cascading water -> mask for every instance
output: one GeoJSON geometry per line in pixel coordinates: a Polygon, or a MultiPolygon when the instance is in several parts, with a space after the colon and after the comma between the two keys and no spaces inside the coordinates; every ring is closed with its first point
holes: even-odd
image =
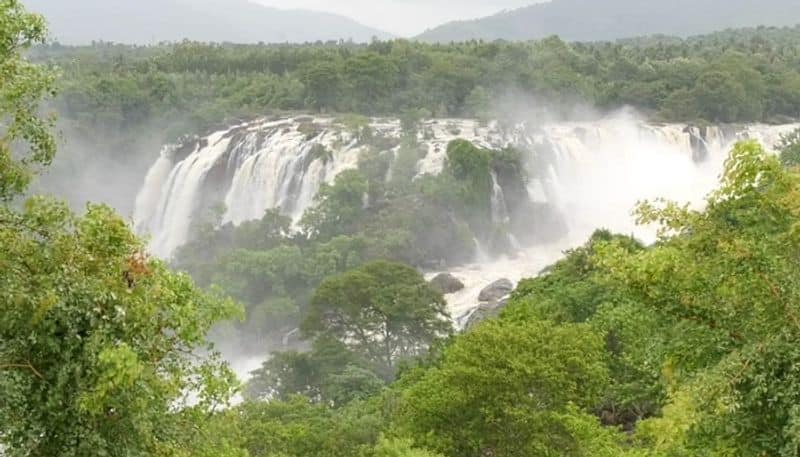
{"type": "MultiPolygon", "coordinates": [[[[595,121],[526,125],[502,129],[496,122],[486,125],[474,120],[431,120],[421,123],[417,140],[426,154],[417,164],[418,174],[439,173],[445,161],[448,142],[460,137],[484,148],[499,149],[512,145],[524,152],[528,175],[527,190],[530,200],[557,208],[566,225],[556,242],[525,247],[514,257],[491,260],[485,253],[480,262],[450,271],[469,286],[463,291],[448,297],[455,317],[475,305],[476,292],[491,281],[502,277],[515,281],[534,274],[560,256],[563,250],[583,243],[594,230],[601,227],[651,240],[653,231],[634,226],[630,213],[638,200],[661,197],[698,204],[715,185],[730,146],[739,139],[753,138],[770,148],[796,125],[694,128],[684,125],[651,125],[624,114],[595,121]]],[[[349,128],[333,119],[304,117],[254,121],[215,133],[180,147],[167,147],[151,169],[137,200],[135,218],[137,232],[151,236],[151,251],[160,257],[170,257],[176,248],[187,241],[192,225],[201,219],[205,209],[223,202],[226,209],[221,221],[236,223],[261,218],[267,209],[278,208],[298,222],[323,183],[331,183],[341,171],[357,168],[360,154],[368,149],[349,128]]],[[[389,139],[383,146],[396,157],[403,131],[398,120],[372,119],[369,125],[374,137],[389,139]]],[[[510,209],[497,176],[493,175],[491,202],[493,223],[501,225],[508,222],[510,209]]]]}
{"type": "Polygon", "coordinates": [[[504,192],[501,186],[496,173],[492,171],[491,175],[492,181],[491,209],[492,221],[494,225],[507,225],[510,219],[509,213],[505,198],[504,192]]]}
{"type": "Polygon", "coordinates": [[[544,135],[537,140],[538,152],[530,163],[528,192],[532,199],[547,202],[557,208],[566,225],[565,233],[555,241],[521,248],[515,255],[459,267],[448,271],[466,284],[467,288],[447,297],[452,316],[466,316],[475,308],[480,290],[496,280],[504,277],[515,283],[524,278],[536,276],[540,271],[562,257],[564,251],[582,245],[597,228],[605,228],[618,233],[631,234],[646,242],[655,241],[655,227],[637,227],[631,213],[638,201],[665,198],[699,207],[707,194],[716,187],[725,160],[735,141],[747,139],[757,140],[771,150],[780,140],[781,135],[791,132],[797,125],[768,126],[752,125],[737,129],[712,127],[698,129],[677,125],[646,125],[623,118],[590,124],[565,124],[546,127],[544,135]]]}
{"type": "MultiPolygon", "coordinates": [[[[297,221],[311,205],[321,185],[332,182],[342,171],[357,168],[360,155],[369,147],[358,141],[353,133],[332,119],[314,119],[305,117],[253,122],[232,128],[195,141],[194,147],[166,147],[148,174],[143,188],[138,197],[134,216],[137,232],[151,236],[151,252],[162,257],[170,257],[175,249],[186,242],[193,223],[202,217],[203,209],[223,202],[226,209],[221,222],[239,223],[261,218],[268,209],[278,208],[297,221]]],[[[418,165],[419,173],[438,173],[442,168],[447,143],[458,137],[465,137],[476,144],[487,147],[498,144],[497,132],[488,128],[478,128],[477,122],[448,120],[426,122],[419,140],[429,153],[418,165]]],[[[397,145],[402,134],[399,120],[374,120],[370,125],[373,137],[394,139],[397,145]]],[[[391,152],[395,154],[399,146],[393,146],[391,152]]]]}

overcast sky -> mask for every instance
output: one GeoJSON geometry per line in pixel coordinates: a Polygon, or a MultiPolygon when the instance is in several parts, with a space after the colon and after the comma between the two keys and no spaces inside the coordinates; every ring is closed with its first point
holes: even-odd
{"type": "Polygon", "coordinates": [[[469,19],[489,15],[505,9],[511,9],[543,1],[544,0],[253,0],[269,6],[284,8],[308,9],[338,13],[352,18],[364,24],[401,36],[414,36],[428,29],[446,22],[459,19],[469,19]]]}

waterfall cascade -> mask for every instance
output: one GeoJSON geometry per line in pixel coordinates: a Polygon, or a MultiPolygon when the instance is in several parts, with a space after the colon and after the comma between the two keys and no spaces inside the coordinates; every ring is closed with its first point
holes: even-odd
{"type": "MultiPolygon", "coordinates": [[[[496,123],[483,124],[473,120],[443,119],[422,121],[417,139],[426,154],[417,164],[418,174],[441,172],[450,140],[464,138],[483,148],[498,149],[513,145],[524,152],[528,169],[528,193],[532,200],[551,204],[564,214],[569,233],[564,234],[564,244],[582,240],[598,226],[629,232],[634,230],[628,213],[638,199],[662,197],[695,202],[713,188],[728,149],[737,139],[756,138],[769,148],[796,126],[692,127],[678,124],[656,125],[647,123],[622,115],[591,122],[554,123],[535,126],[522,124],[506,130],[496,123]]],[[[297,221],[312,203],[321,183],[330,183],[344,170],[357,168],[360,154],[370,149],[348,127],[331,118],[289,117],[244,123],[177,146],[166,147],[149,172],[137,198],[134,219],[138,233],[151,236],[151,252],[165,258],[188,239],[192,224],[199,220],[206,209],[224,202],[223,222],[237,223],[262,217],[267,209],[278,208],[297,221]]],[[[403,132],[398,119],[372,119],[369,125],[374,137],[384,138],[384,149],[396,156],[403,132]]],[[[496,222],[509,218],[503,194],[495,175],[491,209],[496,222]]]]}

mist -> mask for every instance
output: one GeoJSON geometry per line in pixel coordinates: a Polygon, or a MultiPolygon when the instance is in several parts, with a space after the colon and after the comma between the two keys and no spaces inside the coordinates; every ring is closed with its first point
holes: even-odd
{"type": "MultiPolygon", "coordinates": [[[[757,139],[770,149],[797,125],[712,126],[701,128],[685,124],[655,124],[631,108],[606,113],[578,103],[554,104],[508,91],[508,96],[494,101],[491,112],[505,114],[502,122],[465,119],[421,119],[417,138],[425,154],[416,165],[417,179],[427,174],[435,175],[443,171],[449,142],[461,137],[480,147],[497,151],[511,145],[521,151],[525,172],[525,204],[511,204],[508,184],[500,181],[492,198],[494,225],[508,227],[510,240],[500,243],[474,232],[476,244],[465,257],[463,252],[444,252],[440,258],[456,259],[422,266],[428,278],[447,272],[464,283],[464,289],[447,296],[450,314],[461,327],[481,303],[477,298],[482,289],[500,278],[516,282],[536,275],[561,257],[565,251],[582,245],[597,228],[630,235],[648,244],[656,240],[655,227],[638,227],[632,212],[639,201],[663,198],[702,208],[705,196],[714,188],[730,148],[738,139],[757,139]]],[[[365,149],[334,118],[303,116],[275,116],[217,131],[179,154],[166,149],[152,167],[138,197],[135,221],[141,234],[151,236],[153,253],[170,259],[178,247],[192,238],[191,232],[206,207],[219,200],[226,203],[219,224],[236,225],[261,218],[267,208],[280,208],[296,223],[314,204],[314,196],[325,182],[330,186],[343,171],[359,168],[365,149]],[[314,145],[323,145],[331,154],[328,162],[313,159],[314,145]]],[[[287,344],[288,327],[272,338],[255,340],[231,330],[216,335],[228,358],[244,379],[272,351],[304,347],[296,336],[287,344]]],[[[374,117],[369,124],[376,137],[399,140],[404,136],[398,119],[374,117]]],[[[397,161],[397,149],[388,149],[391,153],[397,161]]],[[[390,141],[388,148],[398,147],[390,141]]]]}
{"type": "Polygon", "coordinates": [[[513,9],[547,0],[468,0],[459,2],[456,9],[451,1],[441,0],[341,0],[334,2],[319,0],[256,0],[261,4],[281,8],[297,8],[334,13],[353,18],[358,21],[402,37],[410,37],[415,36],[430,28],[451,21],[472,19],[491,15],[504,10],[513,9]]]}
{"type": "Polygon", "coordinates": [[[42,171],[34,185],[33,192],[52,195],[68,202],[75,211],[82,213],[88,203],[101,203],[109,205],[125,218],[131,220],[134,212],[135,197],[141,188],[144,176],[167,138],[154,127],[149,130],[153,133],[137,139],[130,143],[122,143],[118,140],[127,136],[119,131],[120,137],[87,137],[85,132],[67,121],[62,123],[58,135],[59,151],[50,167],[42,171]]]}

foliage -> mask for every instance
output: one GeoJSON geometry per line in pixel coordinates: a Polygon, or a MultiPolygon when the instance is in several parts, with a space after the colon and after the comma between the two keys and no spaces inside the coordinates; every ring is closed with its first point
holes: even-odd
{"type": "Polygon", "coordinates": [[[0,407],[2,442],[8,446],[7,455],[157,455],[173,444],[177,418],[171,411],[189,392],[198,396],[199,408],[210,410],[226,403],[235,386],[233,374],[205,344],[205,334],[217,320],[232,317],[236,307],[220,298],[199,293],[187,276],[169,272],[160,262],[144,257],[142,243],[136,239],[124,222],[104,206],[90,206],[85,217],[75,217],[63,205],[39,198],[30,200],[21,214],[4,207],[0,212],[0,285],[3,320],[0,324],[0,386],[4,394],[0,407]]]}
{"type": "Polygon", "coordinates": [[[580,444],[574,441],[564,419],[573,404],[583,408],[595,406],[608,382],[601,339],[586,326],[577,324],[557,326],[550,323],[533,321],[523,324],[489,322],[458,338],[451,347],[446,348],[441,362],[426,372],[403,393],[396,419],[399,430],[425,447],[453,456],[513,455],[583,455],[580,444]]]}
{"type": "Polygon", "coordinates": [[[39,118],[39,105],[43,96],[53,95],[54,73],[42,66],[31,63],[23,54],[33,45],[44,42],[46,34],[44,19],[37,15],[27,13],[18,0],[1,0],[0,5],[0,200],[6,201],[25,190],[30,182],[32,173],[40,166],[48,165],[52,161],[55,151],[55,141],[49,129],[52,120],[39,118]]]}
{"type": "Polygon", "coordinates": [[[375,449],[374,454],[375,457],[434,457],[441,456],[438,454],[434,454],[427,451],[413,448],[411,440],[395,439],[393,440],[382,438],[375,449]]]}
{"type": "Polygon", "coordinates": [[[614,235],[604,230],[597,230],[584,246],[567,252],[564,258],[544,271],[538,278],[524,280],[520,283],[503,315],[505,319],[521,323],[531,320],[547,320],[557,323],[588,323],[605,338],[612,384],[606,389],[599,415],[605,424],[622,425],[631,430],[637,421],[657,414],[664,402],[665,390],[658,365],[664,355],[659,345],[671,336],[670,328],[653,315],[632,304],[624,289],[611,287],[603,279],[604,273],[600,253],[605,244],[614,243],[624,252],[632,254],[645,249],[640,243],[627,236],[614,235]],[[652,335],[645,346],[641,340],[641,334],[652,335]]]}
{"type": "Polygon", "coordinates": [[[451,330],[445,302],[441,294],[431,289],[422,276],[415,270],[407,266],[385,262],[374,262],[342,274],[325,279],[312,297],[308,311],[301,327],[305,335],[312,337],[323,335],[335,338],[375,366],[378,372],[390,378],[399,361],[424,354],[436,338],[446,336],[451,330]]]}
{"type": "Polygon", "coordinates": [[[800,166],[800,129],[798,129],[782,137],[778,148],[780,155],[779,157],[782,164],[786,167],[795,167],[800,166]]]}
{"type": "Polygon", "coordinates": [[[567,252],[564,258],[546,269],[540,277],[521,281],[514,293],[511,305],[506,313],[507,318],[518,320],[545,319],[560,323],[583,323],[595,316],[600,306],[610,302],[620,303],[625,298],[618,296],[617,290],[608,287],[597,277],[599,269],[597,250],[602,244],[614,241],[631,253],[641,250],[643,246],[632,238],[612,234],[605,230],[597,230],[584,246],[567,252]]]}
{"type": "Polygon", "coordinates": [[[367,368],[368,364],[348,349],[346,345],[329,337],[319,337],[313,343],[311,351],[303,353],[292,351],[274,353],[270,359],[266,361],[260,369],[252,373],[252,379],[247,383],[246,396],[254,400],[287,400],[294,396],[301,395],[315,402],[341,407],[355,400],[366,400],[381,390],[385,384],[376,374],[367,368]]]}
{"type": "MultiPolygon", "coordinates": [[[[185,432],[190,421],[194,430],[204,430],[200,418],[227,404],[236,387],[236,378],[206,341],[206,332],[219,320],[235,317],[237,308],[228,300],[198,291],[188,276],[170,272],[161,262],[146,257],[143,244],[109,207],[89,205],[84,216],[78,218],[62,203],[37,196],[20,205],[9,205],[8,200],[24,191],[37,167],[49,164],[55,152],[55,142],[49,130],[50,121],[38,117],[40,98],[52,94],[53,73],[21,57],[29,46],[45,39],[44,19],[26,13],[17,0],[1,0],[0,5],[0,201],[0,312],[3,317],[0,327],[0,452],[8,456],[122,456],[189,455],[185,432]],[[189,395],[196,399],[189,405],[189,395]]],[[[243,456],[234,449],[208,446],[215,455],[243,456]]]]}
{"type": "MultiPolygon", "coordinates": [[[[247,450],[250,457],[270,457],[279,456],[302,457],[310,456],[331,457],[344,457],[366,455],[377,442],[383,422],[374,406],[369,404],[355,403],[347,408],[334,410],[323,405],[313,404],[303,397],[294,397],[286,402],[248,402],[237,408],[235,419],[238,426],[241,447],[247,450]]],[[[217,420],[228,420],[230,417],[221,417],[217,420]]]]}
{"type": "Polygon", "coordinates": [[[739,455],[785,454],[791,446],[791,398],[795,396],[794,384],[780,366],[787,367],[794,365],[794,353],[785,349],[796,338],[795,305],[797,260],[795,255],[798,177],[784,171],[776,158],[767,156],[757,144],[750,142],[737,145],[726,165],[720,189],[709,198],[706,212],[695,212],[670,204],[641,206],[639,213],[643,221],[660,221],[665,232],[679,234],[664,240],[658,247],[627,259],[611,249],[606,260],[612,280],[618,282],[623,275],[626,289],[640,303],[683,328],[683,339],[672,343],[664,363],[668,370],[673,402],[662,419],[653,419],[644,430],[652,432],[671,422],[671,436],[661,435],[660,440],[667,438],[674,448],[705,449],[720,453],[735,448],[739,455]],[[681,406],[687,400],[695,405],[689,411],[681,406]]]}
{"type": "Polygon", "coordinates": [[[506,316],[513,319],[547,318],[560,321],[585,320],[606,334],[614,385],[603,415],[632,414],[634,422],[647,418],[663,407],[663,417],[644,420],[637,427],[644,442],[655,447],[689,455],[720,455],[735,450],[736,455],[793,455],[792,416],[795,387],[787,369],[794,364],[794,351],[789,349],[796,334],[794,302],[796,261],[794,252],[797,218],[797,175],[783,170],[777,158],[768,157],[756,143],[742,143],[735,148],[725,168],[720,189],[710,197],[705,211],[692,211],[673,203],[641,205],[639,212],[641,223],[658,222],[662,227],[662,240],[649,250],[634,246],[625,238],[596,237],[588,250],[577,250],[557,265],[549,275],[522,285],[506,316]]]}
{"type": "Polygon", "coordinates": [[[455,196],[465,208],[486,208],[490,202],[487,196],[491,196],[491,156],[489,152],[478,148],[466,140],[454,140],[447,146],[447,159],[444,172],[452,177],[458,183],[458,187],[452,190],[457,194],[455,196]]]}
{"type": "Polygon", "coordinates": [[[364,198],[368,189],[368,184],[364,176],[356,171],[345,171],[337,176],[335,186],[323,184],[315,197],[317,204],[304,215],[301,223],[309,235],[325,239],[329,239],[337,235],[345,235],[352,234],[355,230],[354,226],[363,214],[364,208],[364,198]]]}

